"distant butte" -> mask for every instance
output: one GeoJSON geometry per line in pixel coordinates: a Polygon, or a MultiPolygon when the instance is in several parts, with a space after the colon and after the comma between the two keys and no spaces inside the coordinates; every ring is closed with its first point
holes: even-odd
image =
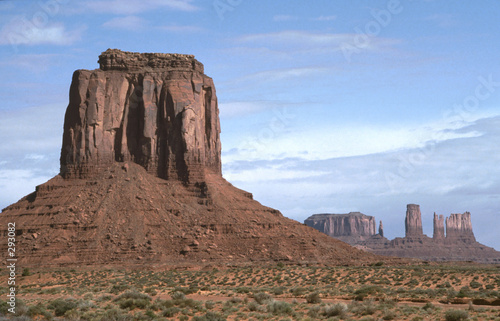
{"type": "MultiPolygon", "coordinates": [[[[191,55],[126,52],[110,48],[99,56],[100,68],[95,70],[78,70],[74,73],[65,117],[59,174],[16,203],[5,208],[0,215],[0,231],[7,236],[7,222],[16,222],[16,252],[19,267],[83,266],[88,265],[151,266],[167,266],[257,264],[274,262],[344,264],[365,264],[385,259],[357,249],[297,222],[284,217],[279,211],[263,206],[252,198],[252,194],[236,188],[222,178],[219,112],[215,87],[212,79],[204,74],[204,66],[191,55]]],[[[7,253],[6,242],[1,242],[0,256],[5,260],[7,253]]]]}
{"type": "Polygon", "coordinates": [[[443,215],[434,214],[434,233],[432,239],[423,234],[421,214],[419,205],[408,203],[405,221],[405,237],[400,237],[390,240],[384,237],[382,223],[380,221],[379,234],[374,234],[374,217],[358,213],[340,214],[315,214],[305,220],[305,224],[342,241],[375,254],[381,255],[414,258],[432,261],[473,261],[481,263],[500,263],[500,252],[477,242],[473,233],[470,213],[466,212],[462,214],[451,214],[446,220],[446,235],[443,215]],[[352,228],[353,222],[356,228],[352,228]],[[367,235],[366,231],[370,231],[367,235]]]}

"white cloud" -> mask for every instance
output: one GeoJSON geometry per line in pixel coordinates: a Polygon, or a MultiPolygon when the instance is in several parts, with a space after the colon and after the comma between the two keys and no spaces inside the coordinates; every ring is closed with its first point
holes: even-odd
{"type": "Polygon", "coordinates": [[[262,82],[273,82],[286,79],[295,78],[305,77],[316,74],[321,73],[327,72],[329,68],[317,67],[303,67],[301,68],[286,68],[282,69],[268,70],[251,74],[240,78],[234,81],[243,82],[253,81],[262,82]]]}
{"type": "MultiPolygon", "coordinates": [[[[297,16],[291,15],[279,14],[281,15],[277,15],[273,16],[273,21],[279,22],[283,22],[296,21],[301,20],[301,18],[297,16]]],[[[333,21],[337,19],[337,15],[331,15],[325,16],[321,15],[321,16],[313,18],[308,18],[308,20],[315,21],[333,21]]]]}
{"type": "Polygon", "coordinates": [[[320,16],[316,18],[315,18],[312,20],[319,21],[332,21],[337,19],[337,16],[335,15],[331,15],[327,16],[320,16]]]}
{"type": "MultiPolygon", "coordinates": [[[[410,203],[421,204],[424,225],[432,228],[432,215],[434,211],[442,214],[472,212],[476,236],[481,237],[494,233],[490,222],[500,211],[500,177],[497,169],[500,158],[497,143],[500,136],[500,115],[475,120],[460,128],[455,123],[444,126],[439,122],[411,130],[416,138],[405,148],[373,154],[363,154],[359,156],[312,159],[305,157],[275,159],[262,157],[253,160],[248,158],[232,158],[234,152],[223,158],[223,174],[231,183],[254,194],[254,198],[267,205],[279,209],[284,215],[301,221],[313,214],[322,212],[341,213],[358,210],[383,221],[389,237],[404,235],[403,227],[405,206],[410,203]],[[411,148],[429,139],[434,133],[445,133],[430,149],[411,148]]],[[[285,148],[292,148],[296,145],[307,150],[319,135],[298,142],[285,148]]],[[[338,145],[343,138],[332,136],[323,140],[323,147],[338,145]]],[[[500,248],[499,238],[483,237],[485,244],[500,248]]],[[[375,136],[373,141],[391,137],[385,135],[375,136]]],[[[374,132],[364,131],[361,135],[374,135],[374,132]]]]}
{"type": "Polygon", "coordinates": [[[133,30],[139,30],[145,27],[146,23],[142,18],[135,16],[126,16],[124,17],[116,17],[108,21],[103,24],[103,27],[110,28],[118,29],[133,30]]]}
{"type": "MultiPolygon", "coordinates": [[[[330,53],[342,50],[343,46],[349,45],[356,46],[360,34],[342,33],[318,33],[294,30],[287,30],[278,32],[245,35],[236,39],[237,43],[245,44],[251,46],[262,46],[272,48],[278,48],[282,51],[293,52],[299,52],[311,54],[321,54],[330,53]]],[[[355,48],[365,51],[377,51],[388,48],[392,48],[396,44],[400,43],[398,39],[394,39],[379,37],[369,37],[365,35],[362,42],[362,46],[358,46],[355,48]]]]}
{"type": "Polygon", "coordinates": [[[52,176],[46,175],[41,175],[30,169],[10,169],[8,170],[0,169],[0,189],[3,191],[0,195],[0,210],[34,191],[36,186],[43,183],[52,178],[52,176]]]}
{"type": "Polygon", "coordinates": [[[268,102],[230,102],[226,103],[220,103],[219,106],[220,115],[221,119],[241,116],[256,113],[267,109],[271,107],[268,102]]]}
{"type": "Polygon", "coordinates": [[[261,181],[264,177],[268,181],[281,180],[300,179],[320,176],[328,173],[329,172],[315,171],[311,171],[291,170],[286,168],[276,167],[274,168],[258,168],[254,170],[228,171],[224,173],[225,178],[231,181],[235,181],[252,182],[261,181]]]}
{"type": "Polygon", "coordinates": [[[140,1],[132,0],[112,0],[108,1],[102,0],[97,0],[93,1],[87,1],[82,5],[93,11],[100,13],[109,13],[127,15],[132,15],[147,11],[151,11],[163,8],[167,9],[183,11],[195,11],[199,9],[198,7],[194,5],[192,0],[144,0],[140,1]]]}
{"type": "MultiPolygon", "coordinates": [[[[449,140],[463,138],[479,137],[483,134],[476,130],[466,130],[470,123],[465,123],[460,125],[455,123],[438,122],[414,127],[403,126],[397,127],[356,124],[349,124],[324,127],[314,126],[306,129],[294,128],[284,129],[276,125],[272,125],[281,131],[273,130],[271,125],[257,129],[251,136],[244,138],[242,143],[233,147],[240,149],[241,153],[234,153],[228,156],[227,161],[264,159],[269,160],[291,157],[298,157],[311,160],[326,159],[340,157],[349,157],[381,153],[404,149],[419,148],[449,140]]],[[[229,150],[234,146],[228,146],[229,150]]]]}
{"type": "Polygon", "coordinates": [[[18,157],[22,159],[26,155],[32,155],[36,154],[43,155],[48,152],[60,149],[61,140],[63,127],[64,113],[67,103],[62,102],[58,104],[34,107],[8,111],[1,111],[0,116],[0,145],[0,149],[4,155],[19,155],[18,157]]]}
{"type": "Polygon", "coordinates": [[[81,39],[81,34],[87,28],[84,26],[77,30],[67,31],[64,25],[60,23],[44,24],[39,27],[32,23],[19,17],[16,17],[2,27],[0,31],[0,45],[40,45],[44,44],[63,45],[70,45],[81,39]]]}

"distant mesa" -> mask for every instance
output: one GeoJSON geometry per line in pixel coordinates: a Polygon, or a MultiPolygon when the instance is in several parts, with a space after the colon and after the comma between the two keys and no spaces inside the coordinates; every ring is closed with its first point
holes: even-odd
{"type": "MultiPolygon", "coordinates": [[[[69,103],[65,115],[59,174],[16,203],[5,208],[0,215],[0,231],[6,237],[8,222],[16,222],[16,252],[19,267],[40,267],[98,265],[141,266],[176,266],[268,263],[277,261],[301,263],[362,264],[385,259],[357,249],[283,216],[279,211],[262,205],[253,199],[252,194],[236,188],[223,179],[221,172],[221,149],[218,101],[213,80],[204,73],[203,65],[191,55],[126,52],[110,48],[99,56],[99,70],[75,70],[70,88],[69,103]]],[[[6,260],[8,242],[1,242],[0,256],[6,260]]]]}
{"type": "Polygon", "coordinates": [[[500,252],[477,242],[473,232],[470,213],[466,212],[462,214],[452,214],[444,220],[443,215],[434,214],[434,231],[432,239],[423,234],[421,214],[419,205],[408,203],[405,221],[405,237],[400,237],[390,240],[384,237],[382,221],[379,226],[379,233],[375,235],[375,218],[361,213],[337,214],[315,214],[305,220],[305,224],[333,237],[352,245],[375,254],[391,256],[417,258],[432,261],[473,261],[483,263],[500,263],[500,252]]]}

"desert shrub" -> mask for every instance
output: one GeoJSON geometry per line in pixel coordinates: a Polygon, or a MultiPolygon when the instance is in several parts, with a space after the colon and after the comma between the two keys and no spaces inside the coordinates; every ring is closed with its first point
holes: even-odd
{"type": "Polygon", "coordinates": [[[448,321],[459,321],[468,320],[469,318],[469,316],[467,312],[463,310],[447,310],[445,314],[445,320],[448,321]]]}
{"type": "Polygon", "coordinates": [[[482,284],[475,280],[471,281],[469,284],[470,288],[476,289],[481,287],[482,285],[482,284]]]}
{"type": "Polygon", "coordinates": [[[394,311],[385,309],[382,318],[384,320],[394,320],[396,317],[396,313],[394,311]]]}
{"type": "Polygon", "coordinates": [[[294,288],[289,291],[296,297],[299,297],[305,294],[306,290],[307,289],[301,288],[294,288]]]}
{"type": "Polygon", "coordinates": [[[24,268],[22,272],[22,276],[30,276],[31,274],[30,270],[28,269],[30,268],[24,268]]]}
{"type": "Polygon", "coordinates": [[[177,292],[181,292],[185,294],[186,295],[196,293],[200,290],[200,288],[195,286],[191,286],[189,287],[175,287],[173,291],[171,291],[175,294],[177,292]]]}
{"type": "Polygon", "coordinates": [[[291,304],[288,303],[283,301],[275,301],[268,303],[268,312],[269,312],[275,315],[289,315],[293,313],[293,309],[291,305],[291,304]]]}
{"type": "Polygon", "coordinates": [[[48,311],[46,309],[41,303],[36,304],[38,305],[32,306],[31,306],[28,308],[27,315],[32,318],[36,318],[38,316],[42,316],[46,319],[49,320],[52,318],[52,314],[48,311]]]}
{"type": "Polygon", "coordinates": [[[225,321],[226,319],[225,317],[217,313],[209,311],[205,315],[201,316],[196,316],[191,320],[196,321],[225,321]]]}
{"type": "Polygon", "coordinates": [[[205,308],[210,310],[214,308],[215,307],[215,303],[212,301],[206,301],[205,304],[205,308]]]}
{"type": "Polygon", "coordinates": [[[471,293],[471,291],[469,287],[467,286],[463,286],[465,287],[462,287],[456,296],[459,298],[470,297],[471,293]]]}
{"type": "Polygon", "coordinates": [[[10,307],[8,303],[6,302],[8,301],[0,300],[0,315],[8,315],[8,310],[10,307]]]}
{"type": "Polygon", "coordinates": [[[179,292],[174,292],[171,296],[173,300],[185,300],[186,298],[186,297],[185,293],[181,292],[177,291],[179,292]]]}
{"type": "Polygon", "coordinates": [[[271,295],[267,293],[263,292],[260,292],[253,295],[254,300],[259,304],[264,304],[269,302],[273,300],[271,295]]]}
{"type": "Polygon", "coordinates": [[[351,312],[357,315],[363,315],[361,316],[367,315],[371,315],[375,313],[376,312],[376,308],[373,303],[372,301],[367,301],[362,303],[354,301],[351,305],[350,308],[351,312]]]}
{"type": "Polygon", "coordinates": [[[275,295],[279,295],[283,294],[285,289],[287,288],[283,287],[279,286],[281,287],[276,287],[272,289],[272,293],[275,295]]]}
{"type": "Polygon", "coordinates": [[[135,291],[128,291],[118,296],[115,300],[120,307],[119,308],[132,310],[136,308],[141,309],[147,308],[150,304],[151,298],[149,295],[135,291]]]}
{"type": "Polygon", "coordinates": [[[322,302],[321,298],[320,297],[318,292],[314,292],[307,295],[306,298],[307,303],[312,304],[317,304],[322,302]]]}
{"type": "Polygon", "coordinates": [[[116,308],[113,308],[106,311],[101,318],[96,319],[102,321],[132,321],[133,317],[127,314],[116,308]]]}
{"type": "Polygon", "coordinates": [[[166,317],[173,317],[178,313],[182,310],[181,309],[177,307],[169,307],[163,311],[163,316],[166,317]]]}
{"type": "Polygon", "coordinates": [[[381,288],[379,286],[375,286],[373,285],[371,286],[365,286],[359,289],[354,292],[355,296],[355,300],[359,301],[363,301],[367,296],[377,294],[375,293],[381,292],[381,288]]]}
{"type": "Polygon", "coordinates": [[[435,309],[435,307],[432,303],[428,302],[421,308],[427,311],[429,311],[435,309]]]}
{"type": "Polygon", "coordinates": [[[56,299],[52,301],[51,300],[47,307],[52,310],[54,310],[55,315],[58,316],[62,316],[68,311],[76,308],[77,306],[77,301],[74,299],[56,299]]]}
{"type": "Polygon", "coordinates": [[[235,290],[236,293],[248,293],[250,292],[250,288],[248,287],[237,287],[235,290]]]}
{"type": "Polygon", "coordinates": [[[308,312],[308,316],[311,318],[317,319],[319,316],[319,314],[321,307],[317,305],[315,305],[310,308],[308,312]]]}
{"type": "Polygon", "coordinates": [[[250,301],[252,302],[249,302],[247,306],[250,312],[251,311],[257,311],[259,307],[259,304],[256,302],[254,301],[250,301]]]}
{"type": "Polygon", "coordinates": [[[344,303],[337,303],[332,305],[328,305],[323,308],[323,313],[321,313],[327,317],[340,316],[344,316],[348,309],[348,306],[344,303]]]}
{"type": "Polygon", "coordinates": [[[121,284],[115,284],[110,288],[109,293],[114,294],[116,295],[125,291],[126,290],[130,289],[130,287],[129,285],[121,284]]]}

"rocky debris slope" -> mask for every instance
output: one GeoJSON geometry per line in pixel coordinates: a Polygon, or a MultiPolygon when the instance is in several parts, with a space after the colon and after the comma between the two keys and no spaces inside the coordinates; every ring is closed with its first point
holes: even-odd
{"type": "Polygon", "coordinates": [[[346,214],[314,214],[303,222],[308,226],[312,227],[326,234],[334,237],[347,243],[355,243],[367,239],[376,234],[375,219],[374,217],[365,215],[358,212],[353,212],[346,214]]]}
{"type": "MultiPolygon", "coordinates": [[[[436,261],[474,261],[482,263],[500,263],[500,252],[477,242],[473,234],[471,216],[469,212],[462,214],[451,214],[445,221],[443,215],[434,214],[434,228],[433,239],[423,234],[421,214],[419,205],[409,204],[407,208],[405,223],[406,231],[405,237],[400,237],[390,240],[383,237],[382,223],[378,233],[367,238],[364,234],[350,235],[347,239],[341,231],[341,225],[328,227],[328,231],[334,231],[327,234],[359,248],[379,255],[414,258],[436,261]],[[446,221],[446,235],[444,223],[446,221]]],[[[305,223],[322,231],[326,230],[318,224],[312,225],[307,223],[309,219],[316,216],[312,215],[305,223]]],[[[339,222],[335,214],[329,214],[329,222],[339,222]]]]}
{"type": "MultiPolygon", "coordinates": [[[[103,265],[135,266],[174,266],[266,263],[277,261],[300,263],[363,264],[381,260],[378,256],[361,251],[283,216],[279,211],[263,206],[252,198],[252,194],[236,188],[222,178],[220,164],[220,131],[216,93],[212,79],[203,74],[203,65],[195,60],[193,56],[172,54],[142,54],[108,50],[99,57],[100,69],[75,71],[70,91],[70,100],[65,119],[60,174],[43,184],[36,187],[36,191],[4,209],[0,216],[0,230],[7,236],[7,222],[16,222],[16,253],[20,267],[103,265]]],[[[0,245],[2,259],[8,254],[5,242],[0,245]]]]}

